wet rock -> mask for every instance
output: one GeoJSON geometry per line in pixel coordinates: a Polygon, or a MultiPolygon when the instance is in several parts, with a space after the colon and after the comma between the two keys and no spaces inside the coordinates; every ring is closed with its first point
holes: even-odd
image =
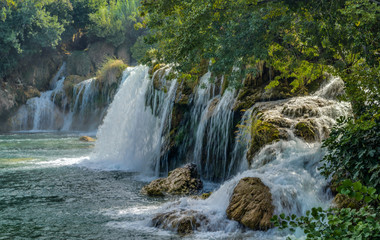
{"type": "Polygon", "coordinates": [[[80,141],[87,142],[95,142],[96,140],[95,139],[88,136],[83,136],[79,138],[80,141]]]}
{"type": "Polygon", "coordinates": [[[27,99],[35,97],[40,97],[40,95],[41,95],[39,90],[36,88],[31,86],[27,86],[25,92],[24,92],[27,99]]]}
{"type": "Polygon", "coordinates": [[[317,140],[317,135],[316,137],[317,130],[314,126],[311,121],[302,121],[298,123],[297,123],[295,127],[295,135],[303,139],[307,142],[313,142],[317,140]]]}
{"type": "Polygon", "coordinates": [[[251,134],[251,140],[250,147],[247,153],[247,159],[251,164],[251,161],[255,154],[258,152],[266,145],[279,140],[286,137],[281,135],[279,129],[274,125],[265,121],[263,121],[259,119],[252,119],[252,123],[250,128],[251,134]]]}
{"type": "Polygon", "coordinates": [[[207,192],[209,193],[204,193],[200,195],[197,195],[191,196],[191,198],[196,199],[206,200],[207,199],[211,196],[212,192],[207,192]]]}
{"type": "Polygon", "coordinates": [[[180,210],[178,211],[173,211],[166,213],[161,213],[156,215],[152,220],[152,225],[155,227],[167,230],[174,231],[181,235],[185,235],[193,233],[196,230],[203,224],[206,224],[208,221],[207,217],[200,213],[196,211],[190,210],[180,210]]]}
{"type": "Polygon", "coordinates": [[[74,86],[82,81],[86,80],[86,77],[81,76],[77,75],[70,75],[66,77],[64,83],[64,87],[65,95],[70,99],[71,99],[73,94],[73,90],[74,86]]]}
{"type": "Polygon", "coordinates": [[[188,164],[181,168],[178,168],[170,172],[169,173],[167,178],[160,178],[153,181],[142,189],[142,193],[151,196],[161,196],[165,194],[182,195],[186,195],[194,193],[202,189],[203,185],[202,181],[199,178],[198,171],[197,173],[196,165],[192,164],[188,164]]]}
{"type": "Polygon", "coordinates": [[[229,219],[235,220],[239,222],[245,226],[250,228],[254,230],[266,230],[272,227],[271,221],[270,220],[273,215],[274,210],[274,206],[272,204],[272,198],[269,187],[265,186],[259,178],[247,177],[242,179],[241,179],[235,188],[229,205],[226,212],[229,219]]]}

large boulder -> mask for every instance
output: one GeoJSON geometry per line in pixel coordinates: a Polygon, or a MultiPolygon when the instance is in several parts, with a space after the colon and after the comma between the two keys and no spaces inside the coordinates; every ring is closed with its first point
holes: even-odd
{"type": "Polygon", "coordinates": [[[249,177],[241,179],[235,188],[229,205],[226,211],[229,219],[235,220],[239,222],[245,226],[250,228],[254,230],[266,230],[272,227],[271,221],[270,220],[273,215],[274,211],[274,207],[272,204],[272,197],[269,189],[259,178],[249,177]]]}
{"type": "Polygon", "coordinates": [[[160,178],[153,181],[142,189],[142,193],[151,196],[163,196],[164,194],[181,195],[186,195],[194,193],[202,189],[203,185],[202,181],[199,178],[198,171],[197,173],[196,165],[192,164],[188,164],[181,168],[178,168],[170,172],[169,173],[167,178],[160,178]]]}
{"type": "Polygon", "coordinates": [[[192,210],[179,210],[177,211],[172,211],[170,212],[157,214],[152,220],[152,225],[155,227],[167,230],[174,231],[181,235],[185,235],[193,233],[196,230],[202,225],[207,224],[208,220],[206,216],[196,211],[192,210]]]}

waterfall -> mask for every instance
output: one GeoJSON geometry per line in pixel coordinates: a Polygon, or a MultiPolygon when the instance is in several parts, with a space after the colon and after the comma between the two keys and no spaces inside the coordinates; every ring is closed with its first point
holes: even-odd
{"type": "MultiPolygon", "coordinates": [[[[240,125],[241,145],[236,142],[233,152],[241,152],[241,147],[251,141],[251,133],[249,127],[253,118],[258,118],[264,121],[270,122],[281,128],[288,135],[284,138],[267,145],[254,155],[249,166],[242,163],[242,171],[229,180],[225,182],[205,200],[198,200],[191,198],[183,198],[179,201],[167,203],[155,212],[159,213],[175,211],[179,214],[191,214],[196,217],[200,216],[198,232],[232,232],[241,231],[237,223],[227,219],[226,210],[235,187],[243,177],[258,177],[269,187],[272,195],[272,202],[275,207],[275,214],[283,213],[288,214],[304,215],[306,211],[314,207],[326,207],[330,205],[332,196],[328,188],[328,184],[324,177],[319,174],[318,166],[325,153],[321,146],[321,140],[327,137],[326,131],[332,127],[337,117],[342,116],[349,116],[352,110],[349,103],[336,101],[333,97],[343,93],[336,90],[342,91],[340,78],[333,78],[328,84],[311,96],[293,98],[285,100],[256,103],[252,108],[245,113],[240,125]],[[316,141],[308,142],[296,135],[295,125],[306,120],[312,121],[317,138],[316,141]]],[[[255,232],[251,237],[262,239],[282,239],[286,237],[281,235],[275,228],[266,232],[255,232]]],[[[246,162],[244,153],[242,160],[246,162]]]]}
{"type": "Polygon", "coordinates": [[[65,62],[62,66],[52,80],[50,85],[53,89],[41,93],[40,97],[35,97],[28,100],[25,105],[21,106],[16,113],[11,119],[12,130],[17,131],[95,131],[100,124],[105,114],[105,109],[108,105],[111,97],[107,95],[104,97],[108,100],[101,104],[99,102],[101,92],[98,84],[95,78],[88,79],[73,85],[71,99],[66,95],[65,86],[65,62]]]}
{"type": "MultiPolygon", "coordinates": [[[[171,123],[167,121],[169,115],[176,84],[175,80],[171,81],[169,90],[167,94],[161,96],[162,103],[157,108],[157,115],[153,113],[152,109],[146,105],[146,98],[152,83],[148,71],[148,67],[140,66],[139,67],[127,68],[123,74],[123,81],[114,99],[109,108],[103,124],[99,129],[97,136],[98,140],[88,165],[96,168],[117,169],[149,173],[153,173],[157,167],[157,162],[161,154],[161,148],[163,143],[162,134],[166,132],[165,127],[171,123]]],[[[151,91],[152,99],[158,99],[159,91],[151,91]]]]}
{"type": "Polygon", "coordinates": [[[27,130],[37,131],[46,130],[54,130],[59,129],[63,121],[64,113],[60,109],[56,107],[56,101],[58,96],[62,97],[64,93],[63,89],[63,85],[65,78],[63,75],[65,71],[66,65],[64,62],[63,64],[57,73],[54,77],[51,84],[54,88],[51,90],[41,93],[40,97],[35,97],[28,100],[25,105],[22,106],[11,120],[12,125],[14,130],[24,131],[27,130]]]}

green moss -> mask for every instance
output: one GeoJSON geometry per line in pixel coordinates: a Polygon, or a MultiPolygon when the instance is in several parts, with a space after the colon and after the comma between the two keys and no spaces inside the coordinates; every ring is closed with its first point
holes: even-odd
{"type": "Polygon", "coordinates": [[[295,132],[296,135],[301,138],[308,142],[312,142],[316,140],[316,130],[310,121],[303,121],[298,123],[297,124],[295,127],[296,131],[295,132]]]}
{"type": "Polygon", "coordinates": [[[250,147],[247,153],[247,158],[250,164],[253,157],[262,147],[275,141],[281,140],[280,139],[280,133],[278,129],[272,124],[261,120],[260,119],[253,118],[252,123],[250,127],[251,139],[250,147]]]}

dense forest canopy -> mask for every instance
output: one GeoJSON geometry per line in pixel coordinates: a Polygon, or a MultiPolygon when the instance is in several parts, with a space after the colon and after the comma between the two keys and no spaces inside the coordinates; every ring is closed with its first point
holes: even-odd
{"type": "Polygon", "coordinates": [[[52,49],[53,49],[63,42],[67,42],[76,34],[86,34],[91,38],[102,38],[117,46],[127,40],[134,41],[137,37],[137,33],[133,27],[133,14],[139,5],[139,1],[131,0],[113,0],[109,1],[105,0],[5,0],[0,3],[1,10],[0,15],[0,45],[2,46],[0,50],[0,78],[15,67],[21,58],[52,49]]]}

